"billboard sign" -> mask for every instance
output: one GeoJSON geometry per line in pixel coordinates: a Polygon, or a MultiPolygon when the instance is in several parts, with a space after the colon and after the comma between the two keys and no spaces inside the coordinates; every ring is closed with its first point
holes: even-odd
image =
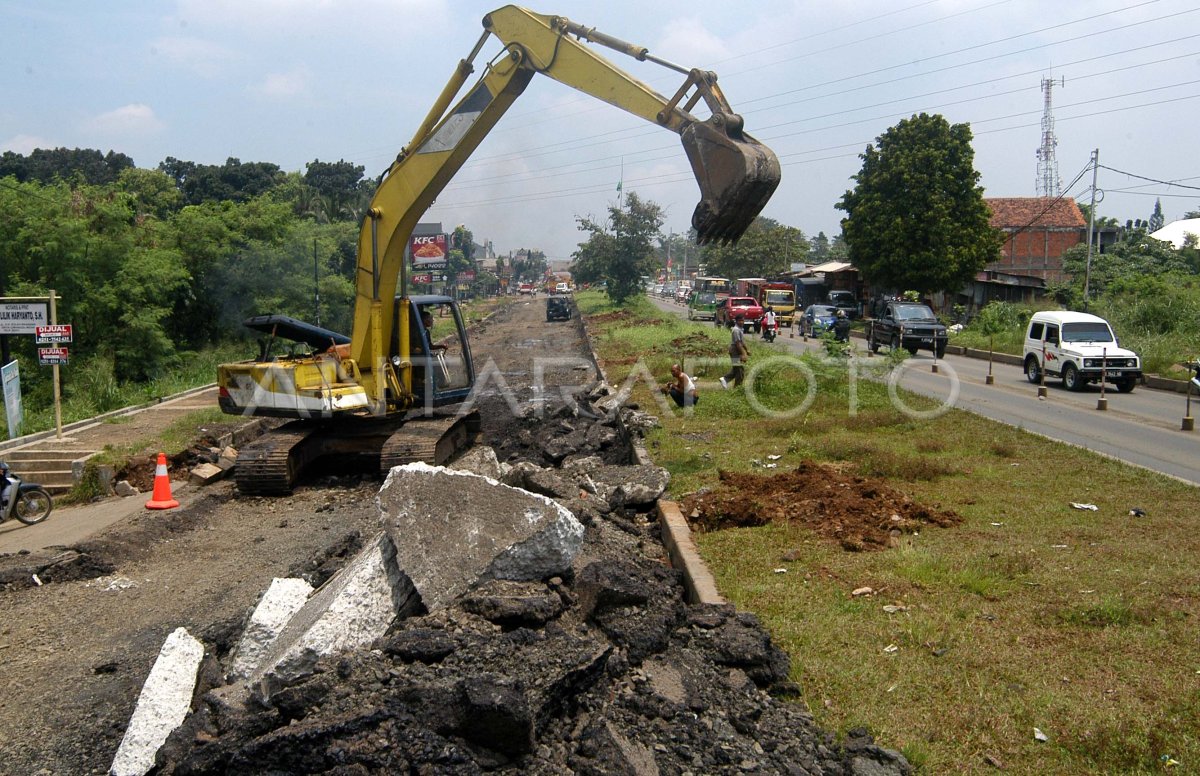
{"type": "Polygon", "coordinates": [[[410,249],[413,269],[419,271],[437,269],[444,269],[447,265],[447,234],[437,234],[435,235],[415,236],[411,238],[410,249]]]}
{"type": "Polygon", "coordinates": [[[23,334],[34,334],[37,326],[46,326],[49,322],[47,316],[47,304],[43,303],[13,302],[0,302],[0,335],[23,334]]]}
{"type": "Polygon", "coordinates": [[[467,283],[474,282],[476,278],[476,270],[466,270],[458,273],[457,278],[458,281],[467,283]]]}
{"type": "Polygon", "coordinates": [[[41,345],[67,343],[72,343],[72,324],[60,325],[39,326],[35,327],[36,344],[41,345]]]}
{"type": "Polygon", "coordinates": [[[18,364],[15,360],[0,367],[0,381],[3,385],[3,392],[9,438],[19,437],[23,419],[18,364]]]}
{"type": "Polygon", "coordinates": [[[68,364],[68,347],[43,347],[38,349],[39,364],[43,366],[62,366],[68,364]]]}

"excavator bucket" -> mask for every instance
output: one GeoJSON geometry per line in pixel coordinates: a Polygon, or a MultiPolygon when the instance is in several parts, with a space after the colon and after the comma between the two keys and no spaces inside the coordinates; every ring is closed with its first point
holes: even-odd
{"type": "Polygon", "coordinates": [[[769,200],[781,180],[781,170],[777,157],[769,148],[742,132],[743,121],[740,115],[729,113],[716,113],[705,121],[692,123],[681,132],[682,142],[701,192],[701,200],[693,212],[692,223],[697,232],[699,243],[734,243],[741,237],[769,200]]]}

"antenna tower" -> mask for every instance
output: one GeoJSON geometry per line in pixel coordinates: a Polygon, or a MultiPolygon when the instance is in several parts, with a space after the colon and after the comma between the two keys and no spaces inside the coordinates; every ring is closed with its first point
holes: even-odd
{"type": "MultiPolygon", "coordinates": [[[[1053,78],[1042,78],[1041,87],[1044,94],[1044,110],[1041,122],[1041,144],[1037,151],[1037,170],[1036,191],[1038,197],[1058,197],[1061,193],[1061,184],[1055,152],[1057,141],[1054,131],[1054,121],[1052,109],[1052,92],[1055,82],[1053,78]]],[[[1065,86],[1065,77],[1059,82],[1059,86],[1065,86]]]]}

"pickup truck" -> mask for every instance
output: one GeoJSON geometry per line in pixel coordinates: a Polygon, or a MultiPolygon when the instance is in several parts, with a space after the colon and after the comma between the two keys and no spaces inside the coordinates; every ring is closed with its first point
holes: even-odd
{"type": "Polygon", "coordinates": [[[718,305],[715,312],[714,323],[719,326],[726,326],[730,318],[743,321],[743,329],[758,331],[759,322],[765,311],[754,298],[731,296],[721,301],[718,305]]]}
{"type": "Polygon", "coordinates": [[[882,315],[867,322],[867,335],[868,345],[872,352],[878,352],[882,344],[887,344],[893,351],[903,347],[914,355],[921,349],[931,350],[938,359],[944,356],[948,336],[946,327],[938,321],[932,310],[926,304],[895,301],[887,303],[882,315]]]}

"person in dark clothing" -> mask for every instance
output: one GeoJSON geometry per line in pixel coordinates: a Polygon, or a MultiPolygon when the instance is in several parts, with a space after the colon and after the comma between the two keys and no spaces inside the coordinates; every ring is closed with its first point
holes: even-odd
{"type": "Polygon", "coordinates": [[[836,342],[848,342],[851,324],[849,319],[844,310],[838,309],[833,327],[836,342]]]}

